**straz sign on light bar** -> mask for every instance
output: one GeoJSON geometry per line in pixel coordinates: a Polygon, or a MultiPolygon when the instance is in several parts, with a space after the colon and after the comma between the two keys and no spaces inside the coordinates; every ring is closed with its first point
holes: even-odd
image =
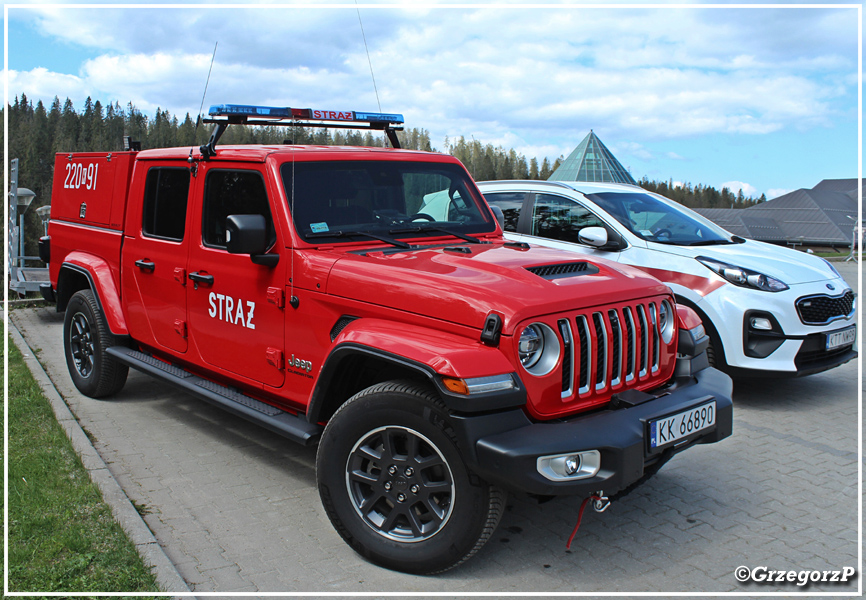
{"type": "Polygon", "coordinates": [[[664,418],[650,421],[650,450],[656,450],[674,443],[695,433],[714,427],[716,422],[716,405],[715,400],[697,407],[664,418]]]}

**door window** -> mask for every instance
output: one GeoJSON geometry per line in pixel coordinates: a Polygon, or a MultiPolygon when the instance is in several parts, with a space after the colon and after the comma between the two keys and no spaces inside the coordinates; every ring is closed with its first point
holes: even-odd
{"type": "Polygon", "coordinates": [[[181,168],[153,167],[148,171],[146,179],[142,225],[142,232],[145,236],[165,239],[175,241],[182,241],[184,236],[185,224],[190,181],[189,169],[181,168]]]}
{"type": "Polygon", "coordinates": [[[503,192],[501,193],[491,193],[485,194],[485,198],[489,204],[499,206],[503,213],[505,223],[504,230],[508,232],[517,232],[520,215],[526,194],[522,192],[503,192]]]}
{"type": "Polygon", "coordinates": [[[208,172],[205,187],[203,214],[203,241],[206,246],[221,248],[226,248],[226,218],[231,215],[240,214],[259,214],[264,216],[268,225],[269,239],[268,246],[272,246],[276,239],[273,222],[264,181],[260,173],[256,171],[214,169],[208,172]]]}
{"type": "Polygon", "coordinates": [[[531,229],[531,235],[570,242],[579,242],[578,235],[582,228],[596,226],[605,226],[602,220],[583,206],[568,198],[549,194],[536,194],[533,210],[531,229]]]}

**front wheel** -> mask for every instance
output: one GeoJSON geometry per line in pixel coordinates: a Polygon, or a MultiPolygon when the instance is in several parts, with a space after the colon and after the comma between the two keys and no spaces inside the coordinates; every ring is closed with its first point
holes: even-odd
{"type": "Polygon", "coordinates": [[[115,394],[124,386],[128,373],[128,367],[112,359],[104,350],[116,343],[92,291],[88,289],[76,292],[70,299],[66,310],[63,333],[65,354],[70,375],[77,389],[86,396],[98,398],[115,394]]]}
{"type": "Polygon", "coordinates": [[[505,503],[505,492],[485,483],[469,472],[460,455],[446,408],[432,391],[413,382],[389,382],[370,387],[347,401],[330,420],[320,443],[317,456],[317,478],[321,498],[330,520],[340,534],[356,551],[369,560],[386,568],[417,574],[437,573],[458,565],[476,553],[493,533],[500,519],[505,503]]]}

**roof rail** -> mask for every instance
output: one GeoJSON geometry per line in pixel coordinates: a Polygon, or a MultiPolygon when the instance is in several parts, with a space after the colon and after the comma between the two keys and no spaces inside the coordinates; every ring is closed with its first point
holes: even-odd
{"type": "Polygon", "coordinates": [[[233,124],[244,125],[324,127],[344,129],[362,129],[384,131],[393,148],[401,148],[395,131],[402,131],[404,122],[403,114],[323,110],[304,108],[274,107],[250,105],[223,104],[209,107],[209,118],[203,118],[202,123],[213,123],[217,125],[208,143],[199,147],[204,159],[216,156],[216,145],[228,126],[233,124]]]}

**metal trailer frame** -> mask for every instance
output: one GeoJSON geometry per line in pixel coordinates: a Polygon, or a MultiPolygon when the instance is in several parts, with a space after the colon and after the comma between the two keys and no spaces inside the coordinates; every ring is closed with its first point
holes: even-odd
{"type": "Polygon", "coordinates": [[[26,266],[28,262],[41,261],[38,256],[25,256],[24,233],[24,217],[30,202],[35,196],[25,203],[19,197],[18,189],[19,160],[16,158],[11,160],[9,203],[9,220],[7,224],[9,289],[17,293],[21,296],[29,292],[38,292],[41,285],[49,282],[49,271],[47,267],[26,266]]]}

